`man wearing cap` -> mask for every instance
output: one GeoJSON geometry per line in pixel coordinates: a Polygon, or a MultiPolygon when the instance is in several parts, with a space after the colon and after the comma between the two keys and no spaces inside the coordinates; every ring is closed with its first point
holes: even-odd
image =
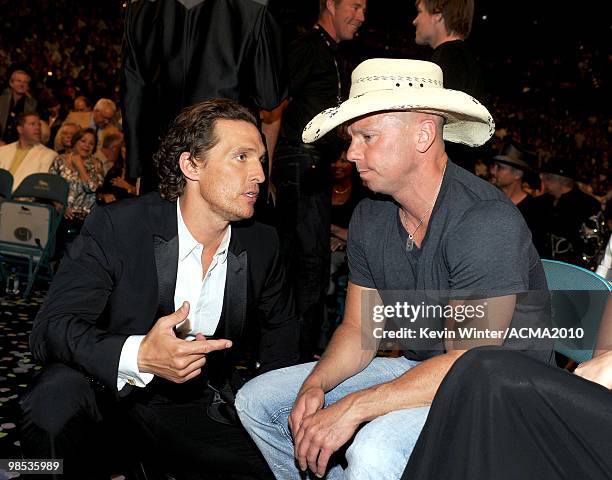
{"type": "Polygon", "coordinates": [[[596,266],[600,254],[605,246],[606,225],[600,203],[594,198],[580,190],[575,182],[576,174],[574,163],[567,159],[557,157],[550,160],[541,168],[540,176],[542,183],[544,194],[537,198],[537,203],[542,212],[541,218],[542,222],[541,227],[544,239],[543,246],[536,245],[542,258],[548,258],[566,262],[589,268],[596,266]]]}
{"type": "MultiPolygon", "coordinates": [[[[442,70],[434,63],[411,60],[369,59],[354,70],[349,100],[318,115],[304,128],[303,141],[312,142],[346,121],[352,140],[347,156],[371,191],[386,195],[364,200],[355,209],[349,229],[348,247],[349,279],[345,315],[320,361],[275,371],[245,385],[237,397],[236,406],[241,419],[278,479],[299,478],[299,469],[332,479],[399,479],[424,422],[435,393],[446,372],[465,350],[484,343],[428,340],[423,336],[402,342],[403,355],[396,358],[374,358],[379,344],[371,322],[385,321],[374,316],[383,304],[386,311],[396,293],[423,297],[437,291],[451,299],[446,306],[463,307],[486,298],[486,325],[491,328],[539,325],[549,306],[543,296],[526,306],[522,294],[531,290],[547,292],[544,272],[522,216],[501,191],[451,162],[444,151],[444,139],[478,147],[493,135],[494,122],[486,108],[465,93],[442,88],[442,70]]],[[[551,341],[514,340],[504,343],[548,363],[552,359],[551,341]]],[[[414,321],[440,334],[460,320],[455,310],[449,322],[417,315],[410,320],[398,314],[394,318],[407,328],[414,321]]],[[[499,345],[504,340],[484,340],[499,345]]]]}
{"type": "Polygon", "coordinates": [[[499,154],[494,156],[490,169],[491,182],[507,195],[512,202],[520,211],[532,232],[536,229],[537,207],[536,203],[531,195],[523,189],[523,183],[526,175],[532,174],[533,170],[528,162],[528,154],[518,145],[512,142],[507,142],[500,151],[499,154]]]}

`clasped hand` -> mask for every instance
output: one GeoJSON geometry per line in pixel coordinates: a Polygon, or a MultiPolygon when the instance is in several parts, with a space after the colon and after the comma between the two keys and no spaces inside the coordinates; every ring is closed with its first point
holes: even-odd
{"type": "Polygon", "coordinates": [[[153,327],[145,337],[140,346],[138,354],[138,369],[144,373],[151,373],[176,383],[183,383],[192,379],[199,375],[206,362],[206,355],[213,351],[230,348],[232,344],[231,340],[223,339],[207,340],[203,334],[197,334],[195,340],[189,341],[177,338],[174,327],[187,319],[189,312],[189,303],[185,302],[178,310],[167,316],[159,318],[153,327]]]}
{"type": "Polygon", "coordinates": [[[303,390],[299,393],[289,419],[289,426],[293,434],[294,442],[294,453],[301,470],[305,471],[308,467],[317,477],[322,477],[325,473],[330,456],[343,446],[353,435],[360,423],[351,415],[350,402],[346,398],[324,408],[324,391],[318,387],[311,387],[303,390]]]}

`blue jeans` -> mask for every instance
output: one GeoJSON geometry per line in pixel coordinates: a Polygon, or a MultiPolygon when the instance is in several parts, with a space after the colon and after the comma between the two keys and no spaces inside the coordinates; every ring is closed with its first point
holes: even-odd
{"type": "MultiPolygon", "coordinates": [[[[288,418],[301,385],[314,366],[314,362],[268,372],[248,382],[236,395],[236,408],[244,426],[256,443],[277,479],[288,480],[301,478],[294,457],[292,436],[288,426],[288,418]]],[[[400,478],[428,414],[429,407],[419,407],[391,412],[366,424],[360,429],[346,452],[347,469],[338,464],[328,466],[327,479],[391,480],[400,478]]],[[[329,405],[351,393],[395,379],[419,363],[403,358],[383,358],[377,357],[364,370],[343,382],[325,395],[325,406],[329,405]]]]}

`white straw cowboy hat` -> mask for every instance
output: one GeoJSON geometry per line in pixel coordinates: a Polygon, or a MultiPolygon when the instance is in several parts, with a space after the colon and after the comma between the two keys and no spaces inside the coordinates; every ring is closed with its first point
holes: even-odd
{"type": "Polygon", "coordinates": [[[439,66],[430,62],[414,60],[377,58],[364,61],[352,72],[352,81],[349,99],[337,107],[327,109],[315,116],[305,127],[302,138],[305,143],[312,143],[337,126],[349,120],[371,113],[386,111],[413,111],[440,115],[446,119],[443,131],[443,138],[448,141],[474,146],[481,146],[494,134],[494,121],[487,109],[478,101],[464,92],[443,88],[443,74],[439,66]]]}

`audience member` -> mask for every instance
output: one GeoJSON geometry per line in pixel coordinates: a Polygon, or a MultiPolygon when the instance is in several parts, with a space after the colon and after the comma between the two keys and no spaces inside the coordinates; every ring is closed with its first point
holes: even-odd
{"type": "Polygon", "coordinates": [[[35,321],[31,337],[33,357],[45,367],[22,403],[24,416],[21,445],[26,458],[63,458],[66,478],[91,479],[108,478],[110,458],[104,456],[116,438],[135,438],[122,453],[136,461],[140,454],[149,461],[184,478],[233,479],[268,479],[272,474],[233,414],[232,397],[241,379],[234,365],[249,358],[259,361],[261,372],[290,365],[297,359],[297,328],[278,255],[278,238],[271,227],[249,221],[264,174],[261,164],[265,151],[254,115],[231,100],[214,100],[185,109],[172,124],[156,155],[160,180],[160,192],[94,210],[61,263],[44,304],[35,321]],[[102,432],[114,417],[123,419],[111,433],[113,440],[102,432]]]}
{"type": "Polygon", "coordinates": [[[46,140],[42,142],[51,149],[55,146],[55,140],[58,132],[66,118],[67,113],[63,108],[61,102],[56,97],[50,97],[40,102],[41,106],[41,121],[43,126],[48,132],[48,136],[46,140]]]}
{"type": "Polygon", "coordinates": [[[538,227],[539,218],[538,214],[537,203],[534,199],[524,188],[524,184],[527,180],[525,176],[534,174],[528,152],[527,152],[519,145],[512,142],[507,142],[502,148],[499,153],[492,158],[492,162],[490,169],[491,183],[498,187],[517,207],[523,216],[533,234],[538,227]]]}
{"type": "MultiPolygon", "coordinates": [[[[484,86],[481,71],[476,58],[465,41],[469,35],[471,30],[474,11],[474,0],[417,0],[415,4],[417,8],[417,15],[413,22],[416,29],[415,42],[420,45],[427,45],[434,49],[431,60],[442,68],[445,88],[460,90],[482,101],[484,100],[484,86]]],[[[447,143],[446,150],[450,158],[461,166],[473,172],[476,160],[474,151],[461,145],[447,143]]]]}
{"type": "MultiPolygon", "coordinates": [[[[198,0],[190,2],[188,9],[181,0],[162,0],[154,2],[140,0],[127,3],[122,84],[123,100],[123,124],[126,137],[128,172],[130,177],[141,177],[141,188],[145,191],[154,190],[156,179],[151,160],[159,139],[171,121],[182,108],[210,98],[228,98],[238,101],[255,111],[272,110],[280,104],[286,96],[286,81],[284,77],[281,31],[269,10],[268,0],[198,0]]],[[[262,127],[267,142],[268,156],[272,155],[278,134],[279,122],[271,117],[265,117],[262,127]]]]}
{"type": "Polygon", "coordinates": [[[119,133],[114,133],[106,136],[100,147],[95,154],[95,157],[99,160],[102,165],[104,175],[106,175],[110,169],[114,166],[121,152],[122,147],[124,143],[123,134],[119,133]]]}
{"type": "Polygon", "coordinates": [[[79,232],[87,215],[90,213],[96,202],[95,192],[102,184],[104,177],[101,164],[93,155],[96,145],[96,138],[94,129],[80,129],[72,138],[72,147],[70,152],[59,155],[53,162],[48,170],[52,173],[59,175],[69,183],[69,191],[67,205],[58,233],[58,241],[60,250],[73,240],[79,232]]]}
{"type": "Polygon", "coordinates": [[[9,86],[0,96],[0,143],[5,144],[15,142],[19,136],[17,129],[17,117],[22,113],[36,113],[37,109],[37,102],[30,93],[30,89],[31,75],[23,69],[18,68],[12,71],[9,80],[9,86]]]}
{"type": "Polygon", "coordinates": [[[109,142],[109,145],[107,154],[110,160],[111,166],[105,176],[103,185],[98,189],[97,194],[98,203],[105,204],[131,197],[136,195],[137,191],[136,186],[136,179],[129,179],[127,176],[127,166],[125,160],[125,145],[122,137],[114,135],[110,135],[106,137],[105,142],[109,142]]]}
{"type": "Polygon", "coordinates": [[[78,96],[74,99],[73,106],[73,110],[77,112],[89,112],[92,110],[91,103],[86,97],[81,95],[82,96],[78,96]]]}
{"type": "Polygon", "coordinates": [[[79,124],[81,128],[89,128],[93,129],[96,136],[97,145],[101,146],[106,136],[110,134],[120,133],[116,121],[117,110],[116,105],[112,100],[105,98],[101,98],[94,106],[93,111],[89,112],[70,112],[66,120],[68,122],[73,122],[79,124]]]}
{"type": "MultiPolygon", "coordinates": [[[[493,120],[486,108],[467,94],[443,89],[442,70],[434,63],[411,60],[373,59],[361,63],[353,72],[350,98],[338,107],[323,111],[308,124],[303,135],[304,142],[315,141],[343,122],[350,122],[348,129],[352,141],[346,157],[354,163],[367,188],[387,196],[363,200],[354,211],[350,224],[347,250],[350,274],[344,318],[318,363],[303,364],[256,378],[242,388],[235,403],[241,419],[279,479],[300,478],[298,469],[329,478],[398,479],[416,441],[437,388],[450,367],[472,343],[450,338],[436,342],[428,336],[404,337],[404,355],[397,358],[375,357],[379,338],[371,305],[394,307],[398,298],[415,300],[435,291],[452,300],[445,306],[462,306],[454,315],[458,327],[465,302],[488,305],[480,317],[470,316],[471,327],[483,320],[489,329],[543,325],[550,307],[544,271],[520,213],[498,189],[452,163],[445,153],[443,139],[478,146],[489,140],[494,130],[493,120]],[[346,469],[331,455],[346,447],[346,469]],[[527,299],[525,293],[540,289],[544,295],[527,299]]],[[[510,338],[504,345],[521,350],[542,361],[552,361],[552,342],[510,338]]],[[[452,327],[453,318],[397,318],[398,326],[414,325],[413,335],[422,328],[443,332],[452,327]]],[[[483,343],[499,344],[504,341],[490,338],[483,343]]],[[[390,330],[395,335],[404,330],[390,330]]]]}
{"type": "Polygon", "coordinates": [[[16,121],[16,126],[18,137],[17,141],[0,147],[0,168],[10,171],[13,176],[13,191],[17,188],[25,177],[35,173],[44,173],[48,172],[53,159],[57,156],[56,152],[46,147],[40,143],[41,137],[41,129],[40,118],[37,113],[22,113],[17,116],[16,121]]]}
{"type": "Polygon", "coordinates": [[[348,267],[346,255],[346,248],[348,237],[348,228],[353,211],[359,202],[365,195],[365,190],[353,165],[346,157],[346,148],[344,148],[331,165],[332,178],[331,213],[331,225],[330,246],[331,254],[329,287],[326,292],[326,306],[320,334],[317,345],[317,354],[323,351],[327,345],[335,329],[342,319],[344,311],[344,305],[348,280],[348,267]]]}
{"type": "Polygon", "coordinates": [[[80,128],[78,124],[71,122],[66,121],[62,125],[58,131],[55,137],[54,142],[54,149],[60,154],[67,153],[71,150],[72,146],[72,139],[74,135],[78,132],[80,128]]]}
{"type": "Polygon", "coordinates": [[[347,97],[349,86],[349,75],[345,67],[346,63],[339,51],[339,43],[353,38],[365,19],[366,0],[321,0],[318,23],[290,44],[288,51],[289,83],[290,102],[283,106],[281,136],[274,161],[272,178],[278,192],[278,226],[281,239],[281,248],[295,292],[297,313],[301,318],[302,360],[311,360],[315,350],[323,316],[325,294],[329,272],[330,253],[329,244],[331,203],[330,198],[330,166],[336,151],[337,138],[333,132],[313,146],[302,142],[302,131],[310,119],[324,109],[337,106],[347,97]]]}
{"type": "Polygon", "coordinates": [[[605,246],[607,230],[601,205],[596,199],[580,190],[575,183],[576,171],[572,161],[561,157],[550,159],[540,170],[540,173],[544,194],[536,198],[538,207],[541,213],[540,217],[543,242],[539,247],[540,257],[558,260],[592,269],[596,267],[605,246]]]}

